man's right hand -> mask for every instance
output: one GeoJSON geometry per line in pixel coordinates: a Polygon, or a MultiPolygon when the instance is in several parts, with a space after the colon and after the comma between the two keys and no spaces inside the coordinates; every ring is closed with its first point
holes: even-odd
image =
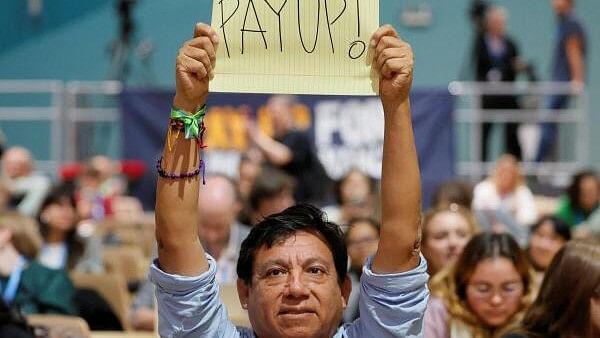
{"type": "Polygon", "coordinates": [[[205,103],[208,94],[209,86],[209,82],[214,76],[214,70],[216,59],[216,52],[219,43],[219,39],[217,34],[212,27],[203,23],[199,23],[195,25],[194,38],[186,42],[179,51],[176,61],[176,94],[173,103],[173,107],[192,113],[194,113],[197,108],[205,103]]]}

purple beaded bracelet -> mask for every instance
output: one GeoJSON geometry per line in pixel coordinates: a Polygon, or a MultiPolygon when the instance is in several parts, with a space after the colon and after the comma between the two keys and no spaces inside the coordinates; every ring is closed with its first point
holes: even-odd
{"type": "Polygon", "coordinates": [[[197,176],[202,173],[203,184],[205,184],[205,168],[204,163],[201,159],[198,167],[195,171],[179,174],[166,172],[162,167],[162,163],[163,157],[161,156],[158,160],[156,166],[158,174],[160,177],[168,179],[182,179],[191,178],[197,176]]]}

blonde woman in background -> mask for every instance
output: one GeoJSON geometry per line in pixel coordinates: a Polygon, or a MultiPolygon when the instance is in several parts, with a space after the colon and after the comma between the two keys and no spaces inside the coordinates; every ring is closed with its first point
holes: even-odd
{"type": "Polygon", "coordinates": [[[520,170],[518,161],[513,155],[505,154],[498,159],[495,167],[490,177],[489,177],[475,186],[472,208],[476,211],[493,211],[506,213],[510,216],[519,224],[523,226],[528,226],[532,224],[537,220],[538,216],[537,210],[532,192],[528,188],[520,170]]]}
{"type": "Polygon", "coordinates": [[[428,262],[428,272],[432,277],[445,267],[454,263],[463,250],[465,246],[472,236],[478,232],[478,227],[472,214],[469,210],[456,204],[451,204],[444,207],[439,207],[435,209],[428,211],[424,216],[422,232],[422,251],[428,262]]]}

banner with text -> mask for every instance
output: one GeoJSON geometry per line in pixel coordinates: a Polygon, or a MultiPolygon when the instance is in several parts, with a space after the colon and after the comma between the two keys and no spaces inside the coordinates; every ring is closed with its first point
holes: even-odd
{"type": "Polygon", "coordinates": [[[379,0],[213,0],[212,26],[220,35],[220,45],[217,53],[216,76],[211,85],[211,91],[221,92],[349,95],[373,95],[377,87],[376,80],[372,81],[371,77],[369,41],[372,34],[379,26],[379,0]]]}
{"type": "MultiPolygon", "coordinates": [[[[383,113],[379,98],[366,98],[331,96],[301,96],[292,111],[298,128],[304,129],[312,140],[318,155],[330,177],[336,180],[352,168],[361,169],[376,179],[380,177],[383,140],[383,113]]],[[[427,205],[436,186],[454,175],[454,147],[452,110],[454,101],[447,90],[413,90],[411,97],[414,129],[423,186],[423,205],[427,205]]],[[[207,132],[204,139],[208,147],[203,155],[207,163],[207,172],[221,172],[236,178],[240,154],[249,146],[246,135],[246,114],[250,111],[263,131],[271,134],[272,128],[265,104],[269,96],[261,94],[211,94],[208,101],[209,111],[206,117],[207,132]]],[[[145,161],[153,169],[163,147],[168,115],[173,93],[168,91],[141,89],[127,89],[121,94],[123,145],[123,157],[127,159],[140,159],[145,161]]],[[[132,191],[143,201],[145,208],[153,208],[156,182],[156,173],[152,170],[132,191]]]]}

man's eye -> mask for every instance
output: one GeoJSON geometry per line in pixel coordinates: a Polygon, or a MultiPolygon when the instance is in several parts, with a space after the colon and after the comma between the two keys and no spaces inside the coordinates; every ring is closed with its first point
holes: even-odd
{"type": "Polygon", "coordinates": [[[268,276],[277,277],[281,276],[285,274],[285,271],[281,269],[272,269],[274,270],[269,270],[267,274],[268,276]]]}
{"type": "Polygon", "coordinates": [[[310,273],[313,274],[323,274],[324,272],[325,271],[321,268],[317,267],[311,267],[309,270],[310,273]]]}

